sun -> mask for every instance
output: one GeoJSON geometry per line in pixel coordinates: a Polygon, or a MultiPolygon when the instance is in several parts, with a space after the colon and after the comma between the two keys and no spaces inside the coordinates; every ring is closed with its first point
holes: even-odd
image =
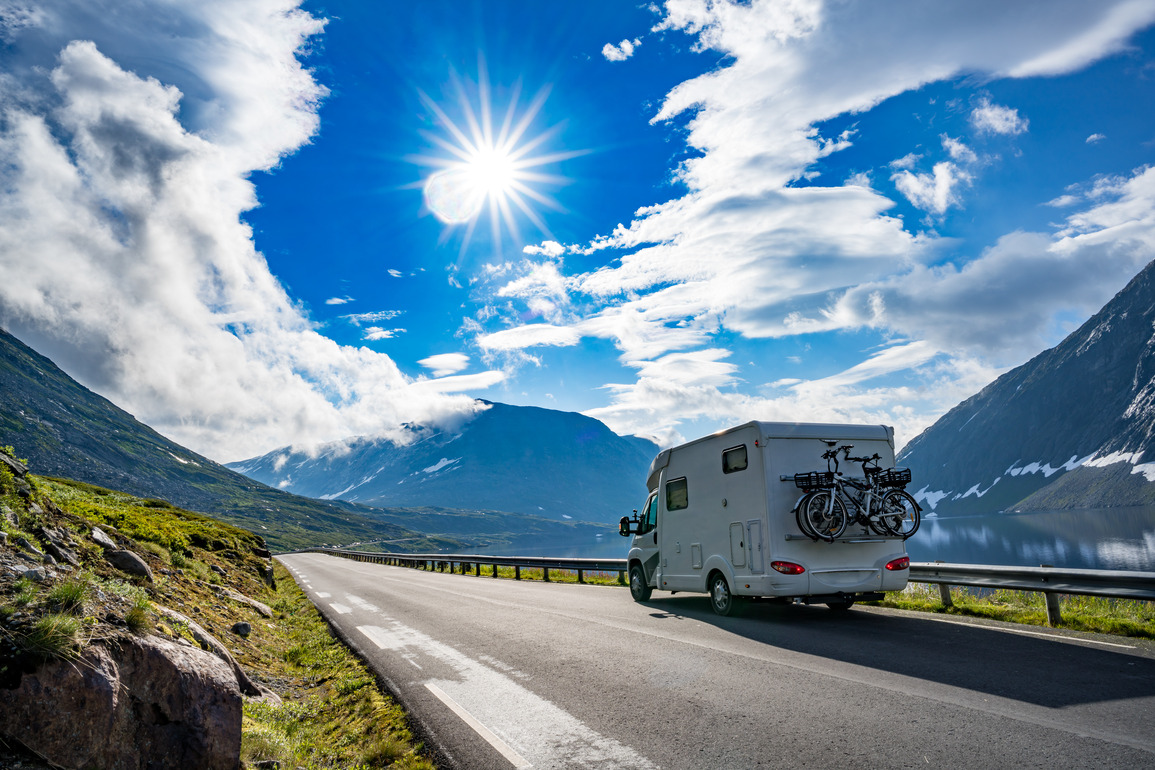
{"type": "Polygon", "coordinates": [[[542,188],[564,185],[569,179],[543,170],[563,160],[584,154],[584,150],[536,154],[560,129],[556,126],[531,136],[529,131],[546,100],[549,90],[542,90],[523,110],[519,110],[520,86],[514,87],[499,124],[495,126],[493,104],[483,64],[480,68],[476,111],[459,79],[454,76],[461,116],[461,125],[451,119],[444,108],[421,91],[420,97],[445,132],[445,136],[426,133],[426,137],[447,154],[440,156],[420,155],[414,160],[435,169],[423,182],[424,201],[429,211],[446,226],[466,226],[466,244],[478,222],[488,212],[495,243],[500,241],[503,229],[516,239],[520,238],[518,221],[523,217],[546,235],[549,231],[539,211],[542,207],[560,211],[564,208],[542,188]]]}

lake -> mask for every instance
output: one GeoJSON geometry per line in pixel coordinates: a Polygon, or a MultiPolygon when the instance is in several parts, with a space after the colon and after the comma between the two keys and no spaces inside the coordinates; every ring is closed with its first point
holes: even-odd
{"type": "MultiPolygon", "coordinates": [[[[940,519],[935,517],[924,518],[920,529],[907,543],[907,550],[913,561],[1022,566],[1051,565],[1055,567],[1155,571],[1155,507],[1122,507],[1116,508],[993,514],[940,519]]],[[[608,530],[604,536],[582,541],[520,541],[499,549],[479,549],[475,552],[496,555],[546,556],[580,558],[625,558],[629,541],[608,530]]]]}

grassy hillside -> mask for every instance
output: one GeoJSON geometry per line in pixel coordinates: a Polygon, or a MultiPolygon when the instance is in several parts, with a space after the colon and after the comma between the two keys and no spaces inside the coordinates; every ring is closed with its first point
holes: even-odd
{"type": "Polygon", "coordinates": [[[0,555],[0,687],[14,687],[45,658],[77,658],[86,645],[127,635],[158,635],[197,644],[190,628],[161,614],[161,606],[192,619],[225,646],[252,680],[279,697],[245,700],[241,759],[247,766],[273,759],[283,767],[325,768],[338,767],[431,767],[407,728],[405,715],[379,687],[373,674],[330,634],[327,625],[285,571],[268,560],[261,536],[195,512],[77,482],[14,473],[13,466],[0,462],[0,555]],[[155,580],[130,575],[109,565],[91,533],[98,526],[122,547],[139,555],[150,567],[155,580]],[[50,552],[53,543],[67,541],[77,566],[46,558],[17,543],[21,540],[41,552],[50,552]],[[272,618],[225,591],[269,605],[272,618]],[[233,630],[239,621],[250,624],[247,637],[233,630]]]}

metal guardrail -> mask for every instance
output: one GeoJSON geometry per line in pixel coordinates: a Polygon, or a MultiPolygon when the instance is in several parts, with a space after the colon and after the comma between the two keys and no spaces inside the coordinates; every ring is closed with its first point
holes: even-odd
{"type": "MultiPolygon", "coordinates": [[[[1061,622],[1059,596],[1063,594],[1155,601],[1155,572],[1055,568],[1047,566],[1031,567],[934,563],[911,563],[909,582],[938,585],[943,604],[950,607],[953,603],[949,589],[951,585],[996,589],[1006,589],[1044,593],[1049,623],[1054,626],[1061,622]]],[[[626,559],[595,559],[474,555],[464,554],[416,554],[363,552],[329,548],[314,548],[303,551],[330,554],[360,561],[454,572],[481,574],[481,565],[492,566],[495,579],[498,566],[514,566],[516,579],[521,579],[520,568],[542,568],[544,580],[549,581],[549,569],[576,571],[579,583],[584,582],[584,572],[618,572],[618,582],[625,585],[626,559]]]]}

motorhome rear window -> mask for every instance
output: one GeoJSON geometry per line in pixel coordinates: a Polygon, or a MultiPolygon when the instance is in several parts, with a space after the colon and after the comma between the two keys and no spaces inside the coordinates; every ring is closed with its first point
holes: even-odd
{"type": "Polygon", "coordinates": [[[688,507],[688,493],[687,480],[684,476],[667,482],[666,487],[666,507],[668,511],[680,510],[688,507]]]}
{"type": "Polygon", "coordinates": [[[744,470],[748,467],[747,449],[745,444],[722,451],[722,460],[723,472],[727,474],[744,470]]]}

